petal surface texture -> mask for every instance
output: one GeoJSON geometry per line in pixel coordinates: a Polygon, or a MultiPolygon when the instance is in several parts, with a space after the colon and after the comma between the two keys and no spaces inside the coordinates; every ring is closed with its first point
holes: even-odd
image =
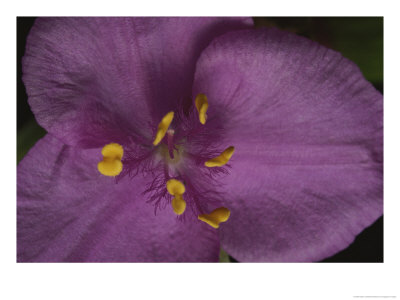
{"type": "Polygon", "coordinates": [[[116,184],[113,178],[102,176],[97,170],[96,165],[101,156],[100,149],[80,150],[64,144],[48,134],[34,146],[18,167],[17,183],[18,187],[18,233],[17,238],[18,262],[132,262],[202,261],[207,262],[218,261],[219,253],[219,243],[217,233],[209,226],[197,220],[178,221],[173,211],[168,207],[154,215],[154,207],[148,204],[141,194],[143,186],[148,180],[137,177],[131,180],[123,180],[116,184]]]}
{"type": "Polygon", "coordinates": [[[206,94],[213,107],[208,110],[208,120],[222,118],[224,126],[224,141],[235,146],[235,154],[231,160],[230,174],[224,181],[225,205],[231,212],[230,220],[220,226],[221,247],[239,261],[267,261],[286,262],[317,261],[332,255],[348,246],[363,229],[373,223],[383,212],[382,170],[383,106],[382,96],[370,83],[365,80],[357,66],[336,52],[307,39],[275,29],[259,29],[251,31],[232,32],[215,39],[202,54],[196,68],[193,97],[200,92],[206,94]]]}
{"type": "Polygon", "coordinates": [[[191,90],[196,62],[201,52],[215,37],[231,30],[247,28],[253,24],[251,18],[38,18],[35,23],[28,38],[23,64],[23,78],[29,98],[30,105],[40,125],[67,144],[90,148],[98,147],[109,142],[111,136],[114,142],[120,143],[129,134],[133,140],[150,139],[152,133],[146,126],[150,122],[157,124],[164,115],[186,101],[190,104],[191,90]]]}

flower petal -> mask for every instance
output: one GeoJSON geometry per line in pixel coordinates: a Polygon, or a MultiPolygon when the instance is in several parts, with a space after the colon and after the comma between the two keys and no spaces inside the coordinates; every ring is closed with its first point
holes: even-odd
{"type": "Polygon", "coordinates": [[[191,92],[195,63],[200,53],[214,37],[231,30],[248,27],[252,24],[251,19],[227,18],[39,18],[35,23],[29,35],[23,64],[24,80],[32,109],[40,125],[66,143],[86,147],[99,147],[110,141],[117,142],[129,133],[137,139],[151,139],[152,131],[146,127],[150,121],[157,124],[163,115],[191,96],[191,92]]]}
{"type": "Polygon", "coordinates": [[[268,145],[289,145],[354,144],[367,143],[378,152],[382,150],[382,95],[368,82],[364,79],[357,66],[334,51],[326,48],[310,40],[285,32],[274,29],[260,29],[256,30],[232,32],[215,39],[212,43],[202,54],[197,65],[193,92],[193,96],[201,92],[207,95],[210,105],[207,113],[209,120],[213,118],[223,119],[225,130],[224,138],[230,144],[234,145],[237,152],[256,150],[247,143],[260,143],[268,145]],[[237,147],[243,144],[242,150],[237,147]]]}
{"type": "MultiPolygon", "coordinates": [[[[306,151],[293,152],[292,162],[272,162],[272,158],[280,155],[263,155],[245,158],[238,154],[232,165],[231,174],[224,183],[225,205],[231,212],[230,220],[221,226],[221,247],[239,261],[268,261],[281,262],[318,261],[346,248],[363,229],[373,223],[383,213],[382,196],[382,165],[364,160],[368,152],[359,147],[360,158],[341,164],[327,159],[326,165],[311,158],[317,151],[311,147],[306,151]]],[[[321,151],[327,156],[331,155],[329,147],[321,151]]]]}
{"type": "Polygon", "coordinates": [[[114,179],[100,175],[95,167],[101,158],[100,150],[81,150],[65,145],[49,134],[39,141],[18,166],[18,261],[23,262],[35,261],[40,262],[93,261],[110,262],[203,261],[218,261],[219,243],[216,233],[205,224],[190,221],[178,222],[172,210],[167,208],[155,216],[153,206],[146,203],[141,195],[142,188],[146,183],[145,179],[135,177],[135,179],[122,181],[116,184],[114,179]]]}
{"type": "Polygon", "coordinates": [[[235,153],[231,161],[231,175],[227,177],[224,187],[226,195],[226,207],[231,210],[231,217],[221,228],[221,242],[223,249],[240,261],[317,261],[332,255],[348,246],[357,234],[376,220],[383,213],[382,176],[382,96],[363,77],[357,66],[337,53],[307,39],[274,29],[261,29],[227,34],[216,39],[203,53],[197,65],[193,95],[201,92],[207,95],[210,105],[207,118],[222,118],[226,132],[223,138],[227,144],[235,145],[235,153]]]}

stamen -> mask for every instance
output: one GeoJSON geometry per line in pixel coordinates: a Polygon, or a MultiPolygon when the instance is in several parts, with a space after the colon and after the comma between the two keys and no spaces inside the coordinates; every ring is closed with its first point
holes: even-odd
{"type": "Polygon", "coordinates": [[[185,187],[182,182],[179,181],[175,179],[169,179],[167,183],[167,189],[170,194],[174,196],[172,200],[172,206],[174,211],[177,215],[181,215],[185,210],[186,206],[186,203],[181,195],[185,193],[185,187]]]}
{"type": "Polygon", "coordinates": [[[164,137],[172,121],[174,116],[174,112],[172,111],[165,115],[159,124],[155,139],[154,138],[153,145],[155,146],[159,144],[164,137]]]}
{"type": "Polygon", "coordinates": [[[221,153],[220,155],[205,162],[205,166],[210,167],[222,166],[226,164],[230,159],[234,153],[234,147],[232,146],[230,146],[221,153]]]}
{"type": "Polygon", "coordinates": [[[202,94],[198,94],[195,100],[195,105],[199,114],[199,119],[200,123],[204,125],[206,122],[207,117],[206,113],[208,108],[208,101],[206,95],[202,94]]]}
{"type": "Polygon", "coordinates": [[[103,156],[103,160],[98,163],[98,169],[101,174],[107,176],[116,176],[122,171],[123,165],[121,161],[123,154],[123,147],[116,143],[111,143],[104,146],[101,152],[103,156]]]}
{"type": "Polygon", "coordinates": [[[209,214],[203,214],[198,216],[198,219],[208,224],[214,228],[216,229],[219,228],[219,224],[223,222],[225,222],[229,219],[230,213],[229,209],[228,209],[224,207],[221,207],[216,209],[209,214]]]}

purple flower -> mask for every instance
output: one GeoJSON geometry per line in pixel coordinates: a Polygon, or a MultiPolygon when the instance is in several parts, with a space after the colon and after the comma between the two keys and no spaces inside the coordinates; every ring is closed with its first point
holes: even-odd
{"type": "Polygon", "coordinates": [[[357,66],[337,53],[307,39],[275,29],[253,29],[251,19],[241,18],[45,18],[37,20],[30,33],[23,62],[24,80],[32,109],[39,123],[49,133],[34,146],[18,167],[18,261],[217,261],[220,246],[239,261],[319,261],[347,247],[358,233],[382,215],[382,96],[363,77],[357,66]]]}

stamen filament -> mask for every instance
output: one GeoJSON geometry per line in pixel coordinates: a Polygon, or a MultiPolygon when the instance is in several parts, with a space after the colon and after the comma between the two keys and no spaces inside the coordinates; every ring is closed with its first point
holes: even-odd
{"type": "Polygon", "coordinates": [[[171,159],[174,159],[174,145],[173,140],[174,130],[170,129],[168,129],[167,132],[167,141],[169,154],[171,159]]]}

